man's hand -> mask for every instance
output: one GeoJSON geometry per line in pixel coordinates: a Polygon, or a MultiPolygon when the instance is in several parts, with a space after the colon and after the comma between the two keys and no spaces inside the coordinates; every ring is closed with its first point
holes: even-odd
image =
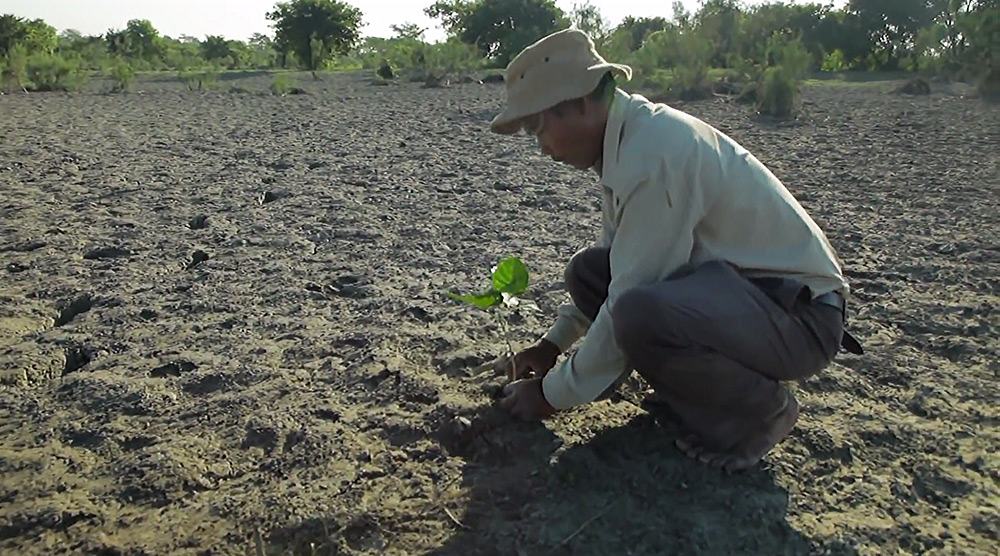
{"type": "Polygon", "coordinates": [[[551,416],[556,411],[547,401],[544,396],[541,377],[532,379],[516,381],[505,386],[503,390],[504,397],[500,401],[500,406],[509,412],[515,417],[525,420],[542,420],[551,416]]]}
{"type": "Polygon", "coordinates": [[[507,361],[505,368],[505,375],[516,380],[534,377],[542,377],[554,367],[560,352],[559,348],[554,344],[542,338],[538,343],[521,351],[507,361]]]}

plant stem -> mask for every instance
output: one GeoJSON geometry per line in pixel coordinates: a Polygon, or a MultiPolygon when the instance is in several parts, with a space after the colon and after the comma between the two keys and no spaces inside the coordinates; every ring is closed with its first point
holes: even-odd
{"type": "Polygon", "coordinates": [[[512,368],[511,375],[507,378],[512,382],[517,376],[515,355],[508,333],[506,322],[506,320],[500,311],[496,311],[497,319],[499,323],[507,346],[512,368]]]}

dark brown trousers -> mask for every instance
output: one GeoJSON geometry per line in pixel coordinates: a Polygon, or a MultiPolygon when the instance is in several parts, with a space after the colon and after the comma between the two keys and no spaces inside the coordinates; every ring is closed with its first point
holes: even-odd
{"type": "MultiPolygon", "coordinates": [[[[615,339],[633,369],[643,377],[691,432],[707,434],[737,420],[748,423],[768,420],[783,408],[788,392],[782,381],[805,378],[827,367],[840,348],[843,331],[843,317],[840,309],[804,298],[784,299],[742,276],[731,266],[722,262],[712,262],[681,272],[661,283],[633,289],[622,295],[612,310],[615,339]]],[[[593,321],[607,296],[610,279],[609,249],[593,248],[576,253],[566,270],[567,289],[575,305],[593,321]]],[[[784,280],[783,289],[788,290],[789,281],[784,280]]]]}

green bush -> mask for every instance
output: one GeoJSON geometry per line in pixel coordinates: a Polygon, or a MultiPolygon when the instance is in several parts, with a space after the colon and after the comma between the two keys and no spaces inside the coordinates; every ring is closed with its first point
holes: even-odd
{"type": "Polygon", "coordinates": [[[10,91],[22,89],[27,85],[27,64],[28,56],[26,48],[22,45],[17,45],[10,49],[6,57],[2,58],[4,67],[0,76],[0,90],[5,91],[10,91]]]}
{"type": "Polygon", "coordinates": [[[977,83],[977,91],[981,97],[991,100],[1000,100],[1000,70],[993,68],[989,68],[979,79],[977,83]]]}
{"type": "Polygon", "coordinates": [[[450,40],[446,42],[427,45],[423,50],[423,63],[421,69],[427,74],[441,76],[451,73],[482,67],[483,60],[474,46],[465,44],[454,40],[450,40]]]}
{"type": "Polygon", "coordinates": [[[127,92],[130,90],[135,77],[135,71],[129,63],[122,61],[118,61],[114,66],[107,71],[108,76],[112,81],[112,92],[127,92]]]}
{"type": "Polygon", "coordinates": [[[821,68],[822,71],[829,72],[843,72],[850,68],[841,49],[835,49],[833,52],[827,53],[824,56],[821,68]]]}
{"type": "Polygon", "coordinates": [[[286,74],[276,74],[273,78],[269,88],[273,95],[280,96],[292,93],[294,91],[301,91],[295,79],[286,74]]]}
{"type": "Polygon", "coordinates": [[[794,80],[801,79],[809,73],[812,65],[812,57],[799,38],[791,39],[788,35],[775,32],[769,40],[766,52],[767,66],[780,66],[784,69],[784,73],[794,80]]]}
{"type": "Polygon", "coordinates": [[[793,116],[797,111],[800,99],[797,80],[793,77],[793,73],[782,66],[775,66],[766,69],[761,84],[757,92],[757,113],[778,118],[785,118],[793,116]]]}
{"type": "Polygon", "coordinates": [[[184,81],[190,91],[202,91],[211,89],[217,84],[219,77],[219,71],[215,68],[205,68],[195,71],[183,71],[178,73],[179,78],[184,81]]]}
{"type": "MultiPolygon", "coordinates": [[[[766,52],[766,59],[769,67],[765,69],[754,91],[757,113],[777,118],[787,118],[795,115],[801,103],[801,97],[799,89],[799,81],[808,74],[812,65],[812,58],[800,40],[781,33],[774,33],[769,40],[766,52]]],[[[747,97],[752,92],[745,91],[747,97]]]]}
{"type": "Polygon", "coordinates": [[[28,58],[26,66],[27,80],[30,84],[30,90],[42,92],[55,91],[75,91],[81,89],[84,83],[84,77],[77,66],[57,55],[43,54],[36,54],[28,58]]]}

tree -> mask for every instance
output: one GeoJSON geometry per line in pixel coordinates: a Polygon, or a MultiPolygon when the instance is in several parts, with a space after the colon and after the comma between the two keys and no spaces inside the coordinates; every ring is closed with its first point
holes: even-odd
{"type": "Polygon", "coordinates": [[[49,25],[40,19],[28,20],[9,14],[0,15],[0,56],[6,56],[16,45],[23,45],[28,54],[53,54],[58,46],[58,36],[55,28],[49,25]]]}
{"type": "Polygon", "coordinates": [[[562,11],[550,0],[440,0],[424,10],[429,17],[442,19],[446,29],[464,43],[476,45],[481,53],[497,65],[504,66],[525,47],[558,29],[568,27],[569,22],[562,11]]]}
{"type": "Polygon", "coordinates": [[[200,45],[201,56],[209,62],[226,59],[231,56],[230,44],[228,40],[221,36],[215,36],[209,35],[200,45]]]}
{"type": "Polygon", "coordinates": [[[314,71],[318,69],[323,58],[334,53],[346,54],[359,42],[362,11],[348,4],[334,0],[291,0],[276,4],[274,11],[267,13],[267,19],[274,22],[272,26],[275,30],[275,47],[284,60],[291,52],[310,69],[314,71]],[[319,41],[319,48],[314,41],[319,41]]]}
{"type": "Polygon", "coordinates": [[[741,19],[742,13],[737,0],[706,0],[695,16],[695,23],[698,31],[702,36],[712,41],[714,46],[710,64],[714,67],[729,67],[732,57],[737,54],[736,48],[741,30],[741,19]]]}
{"type": "Polygon", "coordinates": [[[135,19],[128,21],[124,30],[110,30],[106,33],[105,38],[109,52],[115,55],[124,57],[134,61],[138,60],[149,62],[160,59],[164,53],[164,45],[162,37],[149,20],[135,19]]]}
{"type": "Polygon", "coordinates": [[[846,10],[858,17],[863,28],[871,39],[875,49],[872,53],[879,68],[898,69],[900,60],[914,47],[917,35],[921,29],[930,25],[936,16],[935,9],[936,0],[850,0],[846,10]]]}
{"type": "Polygon", "coordinates": [[[586,33],[596,42],[601,42],[609,32],[608,26],[598,8],[587,0],[582,4],[575,4],[571,12],[569,17],[573,25],[586,33]]]}
{"type": "Polygon", "coordinates": [[[24,19],[17,17],[12,14],[0,15],[0,56],[7,56],[12,49],[17,45],[22,43],[27,35],[27,25],[24,19]]]}
{"type": "Polygon", "coordinates": [[[394,38],[406,40],[415,40],[422,41],[425,30],[415,23],[409,22],[400,25],[391,24],[391,28],[395,35],[394,38]]]}
{"type": "Polygon", "coordinates": [[[651,33],[664,30],[669,26],[669,22],[665,18],[661,17],[648,18],[646,17],[635,18],[631,16],[626,16],[616,28],[616,32],[624,31],[630,34],[630,44],[629,49],[634,52],[641,47],[647,36],[651,33]]]}

